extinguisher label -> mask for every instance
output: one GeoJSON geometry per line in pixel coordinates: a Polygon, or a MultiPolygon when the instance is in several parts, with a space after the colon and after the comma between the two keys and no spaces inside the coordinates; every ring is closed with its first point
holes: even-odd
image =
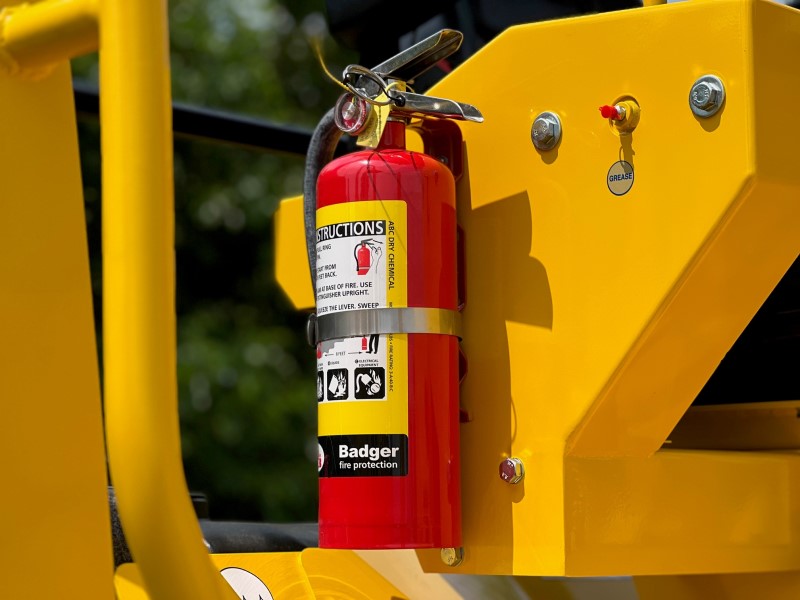
{"type": "MultiPolygon", "coordinates": [[[[317,397],[319,405],[319,432],[325,460],[320,476],[401,476],[407,474],[408,422],[408,367],[407,334],[373,334],[323,341],[317,345],[317,397]],[[346,456],[340,456],[346,446],[346,456]]],[[[406,202],[400,200],[345,202],[317,210],[317,315],[342,311],[407,306],[406,202]]]]}
{"type": "Polygon", "coordinates": [[[319,441],[323,454],[320,477],[404,476],[408,474],[408,435],[386,434],[373,434],[371,435],[346,435],[320,436],[319,441]]]}
{"type": "Polygon", "coordinates": [[[406,306],[406,202],[389,200],[345,203],[323,207],[317,211],[316,249],[317,257],[316,312],[320,315],[342,311],[400,306],[406,306]]]}

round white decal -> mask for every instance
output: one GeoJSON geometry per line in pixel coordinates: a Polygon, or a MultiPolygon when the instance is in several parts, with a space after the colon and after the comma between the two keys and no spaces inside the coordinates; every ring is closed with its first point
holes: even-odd
{"type": "Polygon", "coordinates": [[[221,570],[221,574],[232,588],[242,600],[275,600],[266,585],[257,577],[253,574],[243,569],[235,567],[229,567],[221,570]]]}
{"type": "Polygon", "coordinates": [[[628,161],[619,161],[612,164],[607,175],[607,184],[610,191],[615,195],[620,196],[625,194],[632,188],[634,181],[634,168],[628,161]]]}

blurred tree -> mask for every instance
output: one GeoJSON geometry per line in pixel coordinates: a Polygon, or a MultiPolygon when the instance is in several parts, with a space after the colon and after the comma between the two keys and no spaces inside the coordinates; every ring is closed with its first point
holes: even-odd
{"type": "MultiPolygon", "coordinates": [[[[314,520],[316,516],[317,476],[315,467],[317,454],[313,356],[303,339],[304,316],[293,310],[274,281],[272,216],[280,198],[301,193],[303,164],[301,158],[273,155],[181,138],[175,143],[176,228],[179,398],[184,461],[190,488],[208,493],[212,518],[271,521],[314,520]]],[[[326,59],[337,66],[353,61],[328,38],[320,0],[175,0],[170,3],[173,97],[179,101],[263,117],[278,122],[312,127],[339,94],[325,79],[306,39],[321,36],[326,59]]],[[[100,182],[99,129],[97,123],[82,121],[79,127],[98,326],[100,306],[100,182]]],[[[75,77],[97,81],[96,57],[88,57],[74,62],[75,77]]]]}

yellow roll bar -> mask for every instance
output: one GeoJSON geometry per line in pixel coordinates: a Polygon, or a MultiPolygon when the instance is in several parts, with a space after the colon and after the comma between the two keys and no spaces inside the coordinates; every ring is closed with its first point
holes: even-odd
{"type": "Polygon", "coordinates": [[[111,475],[126,537],[152,600],[187,598],[198,600],[218,600],[237,597],[211,563],[190,499],[182,466],[177,404],[176,365],[173,160],[168,32],[165,0],[48,0],[42,3],[5,8],[0,14],[0,65],[12,74],[42,73],[52,64],[98,49],[98,21],[100,33],[103,217],[104,362],[106,434],[111,475]]]}
{"type": "Polygon", "coordinates": [[[236,595],[212,566],[191,503],[182,466],[177,404],[176,359],[173,157],[168,32],[165,0],[103,0],[101,6],[101,109],[102,121],[104,346],[106,430],[110,467],[126,536],[152,598],[234,599],[236,595]]]}
{"type": "Polygon", "coordinates": [[[31,5],[26,4],[4,8],[0,14],[0,33],[2,40],[0,51],[0,63],[11,73],[28,72],[46,68],[55,63],[95,51],[98,47],[98,0],[51,0],[31,5]]]}

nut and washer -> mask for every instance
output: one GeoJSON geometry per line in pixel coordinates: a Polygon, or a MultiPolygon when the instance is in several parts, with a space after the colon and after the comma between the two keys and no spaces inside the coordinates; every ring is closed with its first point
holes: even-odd
{"type": "Polygon", "coordinates": [[[500,463],[499,470],[500,478],[507,483],[512,484],[516,484],[523,480],[525,474],[524,465],[521,459],[513,457],[508,457],[500,463]]]}
{"type": "Polygon", "coordinates": [[[689,104],[692,111],[697,117],[706,118],[713,116],[722,108],[725,98],[725,90],[724,85],[720,78],[712,75],[705,75],[697,80],[692,87],[689,96],[689,104]]]}
{"type": "Polygon", "coordinates": [[[534,121],[531,128],[531,138],[534,146],[540,151],[547,151],[552,149],[560,142],[562,130],[560,119],[554,112],[543,112],[538,115],[534,121]]]}
{"type": "Polygon", "coordinates": [[[455,567],[461,564],[464,558],[464,550],[462,547],[454,548],[441,548],[441,559],[448,567],[455,567]]]}

